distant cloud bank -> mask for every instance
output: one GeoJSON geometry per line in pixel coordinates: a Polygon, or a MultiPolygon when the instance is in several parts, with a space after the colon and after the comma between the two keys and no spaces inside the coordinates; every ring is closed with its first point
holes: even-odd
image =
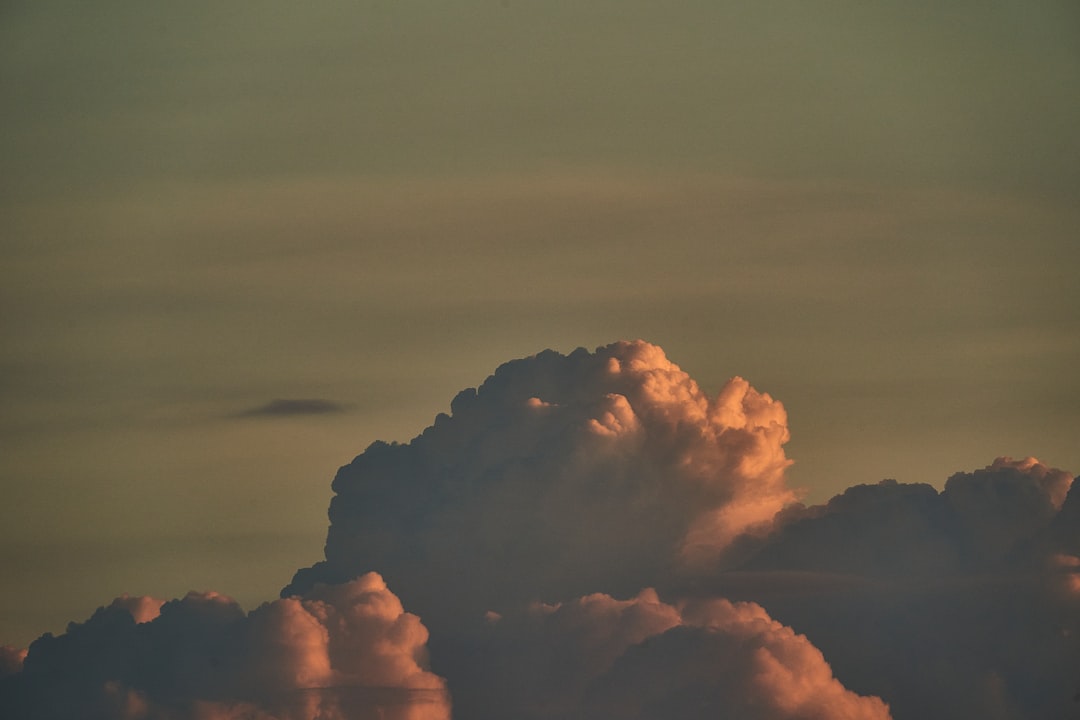
{"type": "MultiPolygon", "coordinates": [[[[230,599],[209,592],[167,602],[123,596],[58,637],[43,635],[26,650],[0,649],[0,715],[28,719],[79,716],[113,719],[262,718],[439,718],[565,720],[741,717],[756,719],[1062,718],[1077,714],[1080,688],[1080,491],[1069,474],[1031,459],[1000,458],[984,469],[953,475],[943,489],[891,481],[853,487],[823,505],[804,507],[785,482],[787,419],[782,404],[736,377],[711,397],[655,346],[637,340],[564,355],[551,351],[504,364],[478,388],[460,392],[444,415],[408,444],[374,443],[334,478],[326,558],[298,571],[281,597],[246,614],[230,599]]],[[[279,399],[243,414],[254,417],[339,412],[336,402],[279,399]]]]}

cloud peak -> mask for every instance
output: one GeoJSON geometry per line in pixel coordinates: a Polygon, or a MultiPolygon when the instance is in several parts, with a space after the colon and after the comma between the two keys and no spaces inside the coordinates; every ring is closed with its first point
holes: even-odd
{"type": "Polygon", "coordinates": [[[550,350],[502,365],[477,388],[464,389],[451,401],[451,415],[440,414],[431,426],[407,444],[375,443],[335,476],[325,561],[300,572],[284,593],[303,592],[315,582],[337,582],[376,568],[426,620],[439,626],[534,600],[557,601],[597,591],[628,595],[667,576],[714,560],[741,531],[765,522],[796,497],[785,483],[786,414],[781,404],[735,377],[711,398],[657,346],[639,340],[562,354],[550,350]],[[461,568],[470,568],[470,582],[459,582],[461,568]]]}

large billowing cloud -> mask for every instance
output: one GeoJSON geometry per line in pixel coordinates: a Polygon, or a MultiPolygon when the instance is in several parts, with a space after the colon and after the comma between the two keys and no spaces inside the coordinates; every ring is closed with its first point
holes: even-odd
{"type": "Polygon", "coordinates": [[[82,624],[72,623],[61,636],[44,635],[31,645],[19,671],[0,678],[0,716],[30,720],[77,717],[116,720],[198,719],[205,720],[361,720],[367,718],[394,718],[400,720],[448,720],[450,705],[443,680],[425,669],[427,631],[416,616],[404,612],[400,601],[374,572],[339,586],[317,586],[306,596],[273,601],[246,615],[233,600],[215,593],[196,593],[165,603],[145,598],[121,597],[82,624]]]}
{"type": "Polygon", "coordinates": [[[567,356],[551,351],[504,364],[478,388],[459,393],[446,414],[407,445],[375,443],[336,475],[325,561],[300,572],[284,594],[303,591],[315,582],[339,582],[362,572],[378,569],[410,606],[435,627],[535,600],[558,601],[598,591],[627,596],[672,574],[685,574],[714,560],[739,533],[769,522],[776,512],[796,498],[784,483],[786,415],[781,404],[735,377],[714,397],[710,397],[656,346],[641,341],[615,343],[590,353],[581,348],[567,356]]]}
{"type": "Polygon", "coordinates": [[[943,488],[891,481],[855,486],[820,506],[801,506],[784,482],[786,419],[782,406],[736,377],[710,398],[656,347],[639,341],[562,355],[551,351],[503,365],[477,389],[461,392],[433,425],[408,444],[375,443],[336,475],[325,561],[299,570],[281,598],[246,615],[232,601],[209,592],[166,603],[124,595],[60,637],[44,636],[24,651],[0,647],[0,715],[34,720],[78,716],[113,720],[448,718],[450,692],[459,718],[553,720],[737,717],[759,719],[897,718],[1031,720],[1078,716],[1080,697],[1080,488],[1071,475],[1030,459],[1000,458],[984,469],[952,475],[943,488]]]}

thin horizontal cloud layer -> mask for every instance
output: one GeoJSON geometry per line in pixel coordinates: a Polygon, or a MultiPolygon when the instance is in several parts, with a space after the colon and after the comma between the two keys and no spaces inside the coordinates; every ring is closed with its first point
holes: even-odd
{"type": "Polygon", "coordinates": [[[240,417],[274,417],[333,414],[342,412],[346,410],[346,406],[333,401],[319,398],[278,398],[267,403],[247,410],[240,413],[240,417]]]}
{"type": "Polygon", "coordinates": [[[284,594],[303,592],[315,582],[340,582],[362,572],[377,570],[433,628],[536,600],[559,601],[598,591],[625,597],[672,574],[686,574],[715,560],[740,533],[765,524],[796,496],[785,484],[786,415],[782,405],[737,377],[711,398],[657,346],[639,341],[614,343],[590,353],[582,348],[566,356],[550,350],[502,366],[478,388],[460,392],[444,415],[407,445],[375,443],[336,475],[325,561],[299,572],[284,594]]]}
{"type": "Polygon", "coordinates": [[[78,717],[124,720],[198,718],[206,720],[246,720],[250,718],[290,720],[389,718],[400,720],[447,720],[451,714],[444,681],[425,669],[427,631],[416,616],[404,612],[400,602],[374,572],[339,586],[318,586],[305,597],[275,600],[247,614],[232,600],[215,593],[189,593],[185,598],[164,603],[147,598],[121,597],[83,623],[72,623],[61,636],[43,635],[28,648],[20,670],[0,678],[0,716],[29,720],[78,717]]]}

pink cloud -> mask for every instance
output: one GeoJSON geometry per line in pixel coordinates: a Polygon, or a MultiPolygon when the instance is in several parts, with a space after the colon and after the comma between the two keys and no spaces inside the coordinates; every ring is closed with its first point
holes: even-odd
{"type": "Polygon", "coordinates": [[[160,608],[166,601],[147,596],[131,596],[125,593],[112,601],[110,607],[121,608],[129,612],[136,623],[144,623],[154,620],[160,613],[160,608]]]}
{"type": "Polygon", "coordinates": [[[685,591],[706,597],[718,594],[761,601],[776,619],[803,632],[826,655],[835,671],[850,687],[885,698],[899,716],[935,718],[964,717],[1065,717],[1076,709],[1073,699],[1080,687],[1080,608],[1074,560],[1079,554],[1080,488],[1071,475],[1028,458],[1019,462],[1001,457],[983,469],[951,476],[942,492],[928,485],[907,485],[891,481],[853,487],[821,506],[787,509],[779,515],[774,528],[736,572],[715,571],[685,591]]]}
{"type": "Polygon", "coordinates": [[[735,377],[711,398],[657,346],[638,341],[614,343],[591,352],[580,349],[566,356],[550,351],[504,364],[477,389],[462,391],[451,403],[452,415],[443,415],[407,445],[375,443],[335,477],[325,561],[299,572],[285,594],[305,590],[318,581],[339,582],[369,569],[382,572],[402,596],[434,628],[536,600],[555,601],[599,591],[626,595],[717,559],[739,533],[766,522],[796,496],[785,484],[786,414],[781,404],[735,377]],[[470,581],[459,582],[458,568],[469,567],[470,581]]]}
{"type": "Polygon", "coordinates": [[[480,688],[462,688],[470,718],[527,717],[542,720],[561,718],[698,718],[735,717],[766,720],[809,719],[881,720],[891,717],[887,706],[878,698],[860,696],[845,689],[833,675],[823,655],[806,639],[772,619],[760,605],[717,600],[678,608],[660,601],[655,592],[649,589],[626,601],[598,593],[556,605],[538,605],[498,620],[488,631],[487,643],[479,647],[486,666],[476,676],[484,680],[480,688]]]}
{"type": "Polygon", "coordinates": [[[269,720],[448,720],[450,690],[460,717],[479,720],[519,717],[535,720],[741,718],[795,720],[986,717],[1010,719],[1068,717],[1080,687],[1080,487],[1070,474],[1030,459],[999,458],[984,469],[953,474],[943,487],[887,481],[852,487],[823,505],[803,507],[785,484],[787,419],[783,405],[736,376],[710,397],[657,347],[637,340],[564,355],[551,351],[504,364],[477,389],[463,390],[427,430],[407,444],[374,443],[335,477],[325,561],[299,571],[282,598],[247,613],[220,593],[191,593],[178,601],[122,596],[58,637],[44,635],[26,651],[0,647],[0,716],[37,719],[78,716],[131,720],[269,720]]]}
{"type": "Polygon", "coordinates": [[[20,672],[7,678],[7,692],[0,694],[0,708],[7,717],[33,718],[89,716],[118,720],[157,719],[241,719],[312,720],[330,718],[391,718],[403,720],[449,720],[449,699],[444,680],[427,670],[427,631],[416,616],[407,613],[379,575],[370,573],[341,586],[318,586],[308,596],[276,600],[246,614],[231,599],[216,593],[190,593],[184,598],[163,603],[157,616],[137,624],[133,611],[142,613],[148,605],[139,598],[121,597],[60,637],[44,636],[30,646],[20,672]]]}

